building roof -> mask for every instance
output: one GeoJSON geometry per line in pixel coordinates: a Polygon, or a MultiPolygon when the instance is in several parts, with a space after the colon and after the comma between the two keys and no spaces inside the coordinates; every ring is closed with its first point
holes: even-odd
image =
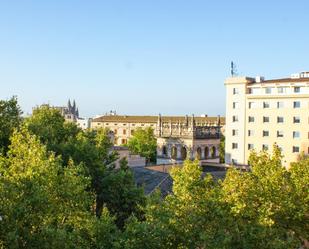
{"type": "MultiPolygon", "coordinates": [[[[106,115],[96,118],[93,119],[92,122],[109,122],[138,123],[157,123],[158,119],[158,116],[138,116],[118,115],[106,115]]],[[[185,122],[186,118],[186,116],[162,116],[161,118],[163,122],[168,122],[172,121],[173,123],[178,122],[185,122]]],[[[216,123],[218,118],[219,117],[194,117],[196,123],[216,123]]],[[[220,123],[224,125],[225,123],[225,117],[220,117],[220,123]]],[[[189,122],[192,117],[193,116],[188,116],[189,122]]]]}
{"type": "Polygon", "coordinates": [[[279,79],[265,80],[261,82],[259,83],[288,83],[303,82],[308,82],[309,84],[309,78],[283,78],[279,79]]]}

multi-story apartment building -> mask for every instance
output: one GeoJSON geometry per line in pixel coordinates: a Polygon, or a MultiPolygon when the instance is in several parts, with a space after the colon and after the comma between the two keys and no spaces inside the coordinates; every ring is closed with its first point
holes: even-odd
{"type": "Polygon", "coordinates": [[[233,77],[225,79],[226,93],[226,133],[225,161],[229,164],[247,164],[250,153],[252,149],[257,151],[264,150],[268,150],[271,152],[272,148],[275,143],[281,149],[284,156],[283,160],[284,166],[289,166],[290,162],[296,161],[300,153],[309,154],[309,72],[302,72],[304,73],[294,74],[287,78],[266,80],[262,77],[250,78],[252,77],[233,77]]]}

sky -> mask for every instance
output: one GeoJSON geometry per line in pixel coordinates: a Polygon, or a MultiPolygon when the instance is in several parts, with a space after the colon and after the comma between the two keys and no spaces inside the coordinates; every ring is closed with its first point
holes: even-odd
{"type": "Polygon", "coordinates": [[[225,115],[225,96],[224,79],[230,75],[230,62],[234,60],[239,75],[253,76],[262,75],[267,79],[285,77],[300,71],[309,71],[309,17],[308,13],[309,1],[261,0],[257,1],[223,0],[210,1],[206,0],[109,0],[43,0],[32,1],[28,0],[0,0],[0,99],[8,99],[15,94],[25,114],[30,113],[34,106],[46,103],[53,105],[66,105],[69,99],[75,99],[80,111],[80,116],[89,117],[115,110],[118,114],[151,115],[179,115],[192,114],[225,115]]]}

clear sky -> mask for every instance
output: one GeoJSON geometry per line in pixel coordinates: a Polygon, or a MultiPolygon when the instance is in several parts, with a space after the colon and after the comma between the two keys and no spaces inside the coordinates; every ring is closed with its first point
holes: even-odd
{"type": "Polygon", "coordinates": [[[216,115],[225,113],[225,90],[223,82],[230,72],[230,60],[235,61],[239,74],[251,76],[262,75],[268,78],[284,77],[299,71],[309,71],[309,1],[287,0],[262,0],[256,1],[218,0],[214,1],[202,0],[109,0],[39,0],[35,1],[23,0],[1,0],[0,8],[0,99],[6,99],[16,94],[25,113],[30,112],[33,106],[44,103],[55,105],[66,105],[68,98],[75,99],[80,109],[81,115],[88,117],[114,110],[122,114],[203,114],[216,115]]]}

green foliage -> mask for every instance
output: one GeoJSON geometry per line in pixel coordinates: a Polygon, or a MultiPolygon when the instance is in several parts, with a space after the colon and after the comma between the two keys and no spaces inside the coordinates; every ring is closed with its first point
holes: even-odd
{"type": "Polygon", "coordinates": [[[132,214],[142,220],[143,214],[142,208],[143,208],[145,204],[145,198],[144,193],[142,188],[137,187],[134,181],[133,175],[130,169],[128,168],[126,159],[122,159],[120,163],[120,168],[118,169],[110,168],[106,170],[104,177],[102,180],[102,190],[100,194],[100,197],[108,209],[116,218],[116,223],[119,228],[123,228],[125,222],[132,214]]]}
{"type": "Polygon", "coordinates": [[[252,172],[242,172],[235,170],[229,171],[223,184],[223,200],[230,206],[231,214],[234,218],[240,234],[242,234],[243,238],[240,245],[250,248],[296,248],[300,246],[301,240],[305,238],[308,240],[308,215],[309,211],[308,198],[309,195],[308,190],[303,192],[305,185],[299,184],[301,191],[297,191],[296,184],[305,181],[309,182],[308,169],[308,161],[303,161],[299,163],[295,163],[289,172],[281,164],[282,157],[278,148],[274,145],[273,156],[264,151],[259,154],[252,152],[249,161],[252,168],[252,172]],[[300,167],[302,172],[298,175],[297,180],[294,176],[296,171],[300,171],[300,167]]]}
{"type": "Polygon", "coordinates": [[[20,108],[17,102],[17,98],[16,97],[12,97],[12,98],[6,101],[4,100],[0,100],[0,151],[6,152],[10,143],[10,137],[13,132],[13,130],[19,126],[21,122],[21,115],[22,113],[20,108]]]}
{"type": "Polygon", "coordinates": [[[128,147],[131,152],[137,154],[146,158],[147,162],[155,162],[156,160],[156,147],[157,145],[156,140],[153,129],[151,127],[147,127],[146,129],[137,128],[135,131],[133,136],[129,139],[128,143],[128,147]]]}
{"type": "Polygon", "coordinates": [[[52,151],[56,153],[56,155],[61,155],[66,158],[65,162],[66,164],[69,158],[63,154],[63,148],[65,144],[72,141],[77,135],[81,131],[76,125],[72,123],[66,122],[64,118],[61,114],[59,110],[48,106],[43,106],[33,110],[33,115],[24,121],[29,131],[39,137],[41,142],[47,146],[47,151],[52,151]]]}
{"type": "MultiPolygon", "coordinates": [[[[107,130],[89,131],[81,131],[75,124],[65,122],[59,111],[47,106],[35,110],[33,116],[27,119],[24,125],[8,140],[14,128],[18,128],[20,123],[20,111],[15,98],[0,102],[0,113],[2,118],[0,124],[0,141],[3,152],[0,157],[0,248],[126,248],[130,249],[189,248],[210,248],[214,249],[229,248],[299,248],[309,241],[309,158],[302,156],[298,162],[292,163],[289,169],[282,167],[280,150],[275,145],[271,156],[265,150],[257,154],[254,150],[249,159],[252,171],[244,172],[234,169],[229,170],[224,181],[214,181],[210,175],[202,177],[203,173],[197,161],[185,161],[184,167],[171,170],[173,181],[173,193],[162,200],[160,193],[156,192],[149,197],[145,197],[142,189],[136,186],[126,159],[120,159],[120,169],[115,169],[116,154],[112,152],[112,145],[107,130]]],[[[137,130],[128,145],[131,151],[146,157],[148,161],[155,159],[156,141],[153,134],[153,129],[137,130]]],[[[220,155],[223,155],[224,138],[220,145],[220,155]]]]}
{"type": "Polygon", "coordinates": [[[156,196],[149,199],[145,212],[145,221],[139,222],[132,218],[118,243],[124,248],[142,248],[149,244],[149,248],[283,248],[298,248],[308,240],[308,220],[309,206],[308,201],[309,195],[308,191],[309,175],[309,159],[305,159],[292,165],[289,171],[281,166],[281,154],[277,147],[274,147],[274,152],[272,156],[263,151],[260,155],[254,152],[249,159],[252,167],[252,172],[242,172],[235,169],[229,170],[225,180],[216,182],[208,175],[201,177],[202,172],[197,162],[186,161],[182,169],[174,169],[171,173],[174,182],[173,193],[162,200],[156,196]]]}
{"type": "MultiPolygon", "coordinates": [[[[85,191],[89,184],[89,179],[80,175],[80,168],[71,162],[66,167],[62,167],[60,159],[51,154],[47,153],[46,148],[42,146],[37,138],[29,133],[26,129],[22,129],[20,133],[16,132],[12,136],[10,148],[7,157],[3,156],[0,157],[0,198],[1,202],[0,211],[1,220],[0,223],[0,240],[6,248],[77,248],[89,248],[90,244],[100,243],[98,238],[93,238],[95,231],[101,227],[109,227],[105,231],[110,232],[116,230],[109,215],[106,211],[103,218],[98,220],[91,214],[92,199],[91,194],[85,191]]],[[[111,241],[111,236],[106,235],[111,241]]]]}
{"type": "Polygon", "coordinates": [[[33,115],[26,120],[26,126],[32,133],[38,136],[43,144],[45,144],[48,150],[54,152],[62,158],[63,165],[65,165],[72,159],[76,164],[80,164],[83,169],[82,174],[91,179],[91,189],[96,193],[96,213],[99,217],[103,207],[103,202],[100,196],[103,188],[103,179],[106,168],[111,165],[115,161],[117,157],[116,153],[111,153],[112,144],[108,135],[108,131],[104,129],[96,131],[83,131],[74,124],[72,123],[66,122],[59,111],[48,106],[44,106],[34,110],[33,115]]]}
{"type": "Polygon", "coordinates": [[[225,136],[221,134],[220,141],[219,151],[220,163],[224,163],[225,161],[225,136]]]}

